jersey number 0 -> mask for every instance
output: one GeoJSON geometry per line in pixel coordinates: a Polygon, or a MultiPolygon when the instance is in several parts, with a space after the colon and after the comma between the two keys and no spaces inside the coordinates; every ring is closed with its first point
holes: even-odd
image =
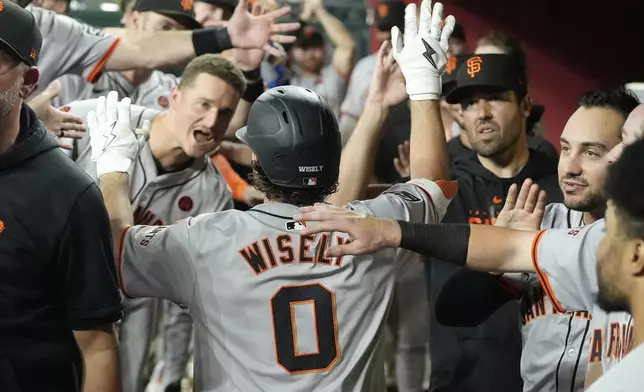
{"type": "Polygon", "coordinates": [[[314,284],[282,287],[276,293],[271,300],[277,358],[278,363],[291,374],[326,371],[330,370],[339,357],[340,352],[338,343],[336,314],[334,293],[319,283],[314,284]],[[310,303],[314,307],[315,329],[318,351],[313,353],[299,354],[297,346],[297,327],[295,322],[294,305],[310,303]]]}

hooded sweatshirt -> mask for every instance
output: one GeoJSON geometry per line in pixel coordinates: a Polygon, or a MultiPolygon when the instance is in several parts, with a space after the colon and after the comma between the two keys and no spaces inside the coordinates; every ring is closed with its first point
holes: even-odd
{"type": "MultiPolygon", "coordinates": [[[[480,301],[485,301],[486,289],[495,278],[488,273],[468,270],[460,288],[450,284],[450,294],[441,293],[443,287],[452,275],[460,269],[456,266],[436,260],[426,264],[429,298],[432,317],[430,324],[430,349],[432,364],[431,391],[470,392],[518,392],[522,390],[522,382],[520,374],[520,361],[522,341],[519,325],[519,307],[515,301],[507,302],[482,323],[470,328],[445,327],[436,320],[436,305],[439,295],[456,295],[475,296],[480,301]]],[[[459,193],[452,201],[443,222],[451,223],[493,224],[504,203],[509,187],[516,182],[519,186],[529,177],[548,193],[548,203],[562,201],[562,196],[557,179],[557,160],[535,149],[530,149],[530,157],[524,168],[514,178],[500,178],[483,167],[474,154],[457,158],[452,166],[452,177],[459,182],[459,193]]],[[[490,298],[494,306],[498,306],[497,298],[490,298]]],[[[461,318],[466,319],[475,315],[462,314],[461,318]]]]}
{"type": "Polygon", "coordinates": [[[56,141],[46,130],[30,108],[23,104],[20,115],[20,133],[14,146],[0,156],[0,391],[80,391],[83,371],[82,359],[73,334],[74,330],[90,329],[117,321],[122,315],[121,297],[117,287],[109,220],[97,185],[59,149],[56,141]]]}

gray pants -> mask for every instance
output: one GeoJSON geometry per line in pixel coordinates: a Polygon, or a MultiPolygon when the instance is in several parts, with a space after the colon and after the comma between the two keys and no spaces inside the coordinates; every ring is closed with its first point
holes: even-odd
{"type": "Polygon", "coordinates": [[[150,354],[151,343],[157,331],[158,300],[150,298],[124,299],[124,316],[119,324],[120,368],[123,392],[139,392],[143,391],[147,382],[147,375],[146,368],[150,354]]]}
{"type": "Polygon", "coordinates": [[[185,375],[186,366],[189,360],[191,351],[193,328],[193,323],[191,317],[182,308],[175,304],[168,301],[164,301],[163,338],[163,372],[162,383],[164,386],[181,380],[185,375]]]}

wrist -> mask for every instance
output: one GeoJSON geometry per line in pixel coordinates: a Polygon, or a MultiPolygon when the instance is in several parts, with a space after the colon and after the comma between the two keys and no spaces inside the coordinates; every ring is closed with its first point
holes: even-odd
{"type": "Polygon", "coordinates": [[[217,54],[229,49],[233,48],[232,40],[227,29],[223,27],[218,28],[200,29],[193,31],[192,36],[193,47],[196,55],[197,56],[209,53],[217,54]]]}
{"type": "Polygon", "coordinates": [[[242,99],[252,104],[252,103],[256,101],[259,96],[264,93],[265,89],[264,83],[259,69],[249,71],[244,71],[243,74],[246,79],[247,83],[242,99]]]}
{"type": "Polygon", "coordinates": [[[386,220],[386,241],[387,247],[394,248],[399,248],[402,238],[402,231],[399,222],[392,220],[386,220]]]}

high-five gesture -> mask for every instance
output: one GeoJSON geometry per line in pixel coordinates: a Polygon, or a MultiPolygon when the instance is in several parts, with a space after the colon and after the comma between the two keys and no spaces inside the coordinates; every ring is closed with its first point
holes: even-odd
{"type": "Polygon", "coordinates": [[[544,215],[547,196],[545,191],[540,190],[540,187],[530,179],[526,179],[522,185],[519,193],[517,184],[514,184],[509,189],[504,206],[496,220],[495,226],[506,227],[519,230],[539,230],[544,215]]]}
{"type": "Polygon", "coordinates": [[[367,98],[367,102],[374,103],[387,107],[392,107],[397,105],[408,98],[405,88],[405,80],[391,53],[391,46],[388,41],[384,41],[381,46],[377,55],[376,66],[373,73],[371,86],[367,98]]]}
{"type": "Polygon", "coordinates": [[[131,98],[125,98],[119,103],[117,91],[111,91],[107,97],[102,96],[97,99],[96,111],[91,111],[87,118],[90,135],[90,143],[92,150],[92,160],[96,162],[98,179],[105,173],[116,172],[128,172],[138,155],[142,144],[130,124],[131,106],[131,98]]]}
{"type": "Polygon", "coordinates": [[[259,15],[254,15],[248,12],[248,0],[240,0],[231,18],[228,23],[227,28],[232,43],[235,48],[244,49],[256,49],[263,48],[266,52],[279,56],[281,52],[269,44],[269,41],[284,43],[290,43],[295,41],[295,36],[283,35],[278,33],[293,31],[299,29],[299,23],[275,23],[277,19],[290,13],[290,7],[283,7],[274,11],[259,15]]]}
{"type": "Polygon", "coordinates": [[[453,16],[448,16],[442,28],[443,5],[437,2],[432,9],[431,0],[423,0],[418,21],[416,15],[416,4],[408,4],[405,10],[405,32],[404,36],[397,27],[392,27],[392,40],[394,56],[399,65],[406,80],[407,92],[411,100],[438,100],[441,93],[441,74],[444,70],[447,62],[448,40],[454,28],[455,20],[453,16]]]}

